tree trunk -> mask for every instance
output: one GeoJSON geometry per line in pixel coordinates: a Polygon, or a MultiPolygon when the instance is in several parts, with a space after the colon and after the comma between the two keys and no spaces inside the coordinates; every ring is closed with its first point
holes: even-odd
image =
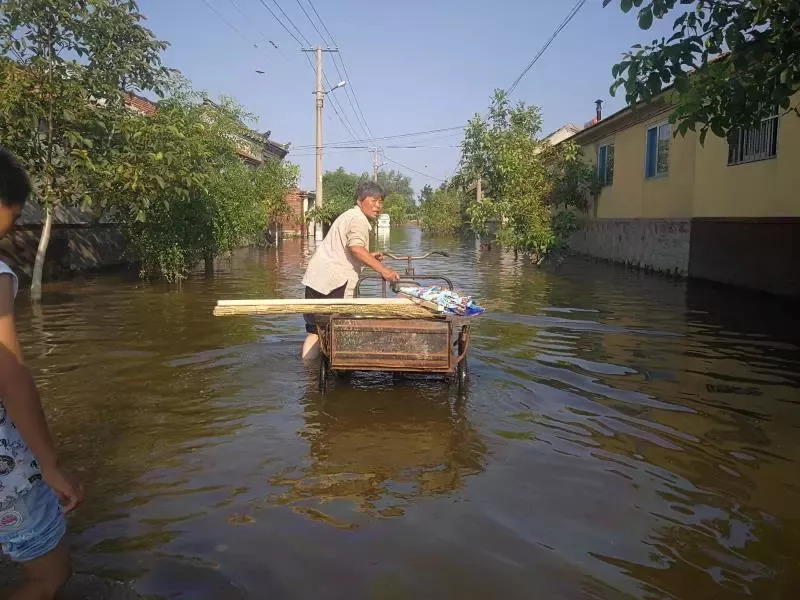
{"type": "Polygon", "coordinates": [[[205,275],[208,277],[213,277],[214,273],[214,256],[212,252],[208,251],[205,255],[204,259],[205,269],[205,275]]]}
{"type": "Polygon", "coordinates": [[[34,303],[38,303],[41,299],[42,293],[42,285],[43,271],[46,254],[50,239],[53,216],[52,208],[48,207],[45,210],[45,218],[37,250],[32,278],[31,291],[31,298],[34,303]]]}

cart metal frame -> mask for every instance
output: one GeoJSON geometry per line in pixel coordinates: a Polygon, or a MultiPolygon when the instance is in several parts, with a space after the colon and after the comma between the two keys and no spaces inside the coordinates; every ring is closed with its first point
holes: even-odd
{"type": "MultiPolygon", "coordinates": [[[[452,314],[433,314],[428,318],[393,318],[359,317],[335,314],[323,325],[318,325],[321,355],[319,377],[319,388],[322,393],[326,392],[330,374],[358,371],[373,371],[440,375],[457,384],[459,396],[465,395],[468,376],[467,352],[470,344],[470,319],[452,314]]],[[[416,274],[411,260],[421,260],[433,254],[447,255],[442,252],[430,252],[422,256],[397,256],[388,252],[384,255],[397,260],[408,260],[404,275],[391,286],[395,292],[401,285],[419,285],[423,282],[441,282],[452,291],[453,285],[450,279],[438,275],[416,274]]],[[[381,282],[381,297],[387,297],[387,284],[379,275],[364,275],[358,281],[354,291],[354,297],[360,297],[362,285],[365,281],[376,280],[381,282]]]]}

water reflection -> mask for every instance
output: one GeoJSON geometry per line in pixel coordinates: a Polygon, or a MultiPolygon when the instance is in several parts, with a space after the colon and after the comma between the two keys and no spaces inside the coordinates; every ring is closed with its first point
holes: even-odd
{"type": "Polygon", "coordinates": [[[326,505],[346,500],[354,511],[372,516],[397,517],[404,515],[406,507],[421,497],[449,494],[461,488],[467,476],[480,473],[484,468],[486,446],[469,421],[467,409],[441,380],[423,380],[415,382],[395,377],[356,375],[334,387],[325,395],[308,394],[303,410],[305,425],[299,435],[309,443],[308,465],[301,468],[292,467],[277,474],[270,483],[286,490],[270,499],[274,503],[292,506],[296,512],[343,527],[355,526],[355,520],[340,521],[326,514],[326,505]]]}

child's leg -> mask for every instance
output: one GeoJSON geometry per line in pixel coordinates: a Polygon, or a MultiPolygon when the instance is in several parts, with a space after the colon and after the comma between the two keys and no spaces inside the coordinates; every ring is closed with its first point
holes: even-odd
{"type": "Polygon", "coordinates": [[[18,498],[14,504],[0,512],[0,538],[4,552],[15,562],[24,565],[25,582],[10,598],[17,600],[52,600],[68,580],[70,573],[70,552],[65,537],[66,523],[57,495],[42,481],[36,481],[31,489],[18,498]]]}
{"type": "Polygon", "coordinates": [[[43,556],[25,563],[24,567],[25,583],[11,595],[11,600],[53,600],[69,579],[71,572],[71,560],[69,547],[67,541],[63,539],[54,550],[43,556]]]}

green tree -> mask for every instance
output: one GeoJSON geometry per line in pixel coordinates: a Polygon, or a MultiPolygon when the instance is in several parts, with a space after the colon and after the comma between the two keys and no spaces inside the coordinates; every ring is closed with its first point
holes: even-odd
{"type": "Polygon", "coordinates": [[[417,200],[417,205],[421,206],[428,201],[433,197],[434,191],[431,185],[427,184],[420,190],[417,200]]]}
{"type": "Polygon", "coordinates": [[[181,279],[194,264],[203,259],[208,260],[258,239],[274,219],[287,211],[286,194],[297,178],[297,168],[274,159],[255,169],[247,168],[236,155],[237,141],[244,134],[246,114],[233,100],[224,98],[216,105],[198,101],[198,96],[181,87],[166,100],[160,103],[156,114],[148,119],[131,113],[118,123],[118,142],[105,159],[125,176],[96,183],[103,193],[111,194],[119,200],[111,207],[110,216],[124,227],[132,256],[139,262],[142,276],[159,276],[171,281],[181,279]]]}
{"type": "Polygon", "coordinates": [[[398,225],[406,223],[408,219],[408,215],[412,207],[407,197],[396,192],[388,193],[384,202],[383,212],[389,214],[392,224],[398,225]]]}
{"type": "Polygon", "coordinates": [[[512,107],[505,92],[496,90],[487,119],[477,115],[468,123],[463,144],[460,172],[457,179],[465,193],[471,194],[466,210],[472,229],[480,234],[487,232],[489,221],[499,222],[498,241],[505,246],[528,253],[536,260],[541,260],[552,250],[563,244],[569,232],[564,225],[575,221],[559,215],[559,206],[580,207],[585,201],[584,195],[593,178],[592,173],[579,159],[580,152],[575,145],[552,145],[538,139],[541,129],[541,116],[538,108],[520,103],[512,107]],[[470,186],[479,176],[483,183],[483,196],[478,200],[470,186]]]}
{"type": "MultiPolygon", "coordinates": [[[[387,171],[380,170],[378,173],[377,181],[385,190],[387,197],[394,194],[402,196],[407,200],[409,205],[413,202],[414,193],[411,184],[411,178],[395,170],[387,171]]],[[[362,175],[362,180],[368,180],[373,179],[366,173],[362,175]]]]}
{"type": "Polygon", "coordinates": [[[419,216],[423,230],[436,234],[453,234],[463,229],[464,223],[461,214],[461,199],[457,190],[451,190],[441,187],[435,191],[430,188],[430,194],[427,200],[419,206],[419,216]]]}
{"type": "Polygon", "coordinates": [[[323,174],[323,190],[324,194],[322,207],[316,206],[306,213],[307,221],[317,221],[329,226],[337,217],[354,206],[357,187],[361,179],[359,175],[345,171],[341,166],[334,171],[328,171],[323,174]]]}
{"type": "Polygon", "coordinates": [[[143,18],[134,0],[4,0],[0,5],[0,56],[4,57],[0,63],[0,127],[3,133],[3,144],[20,157],[31,174],[36,200],[44,210],[45,218],[33,272],[32,297],[36,302],[41,296],[42,271],[56,205],[101,204],[111,199],[93,195],[87,181],[99,167],[94,162],[113,137],[115,119],[124,111],[125,90],[160,90],[168,71],[160,63],[160,53],[168,44],[158,40],[142,24],[143,18]]]}
{"type": "MultiPolygon", "coordinates": [[[[627,103],[648,102],[668,84],[675,84],[677,107],[671,118],[679,134],[699,127],[703,143],[709,129],[723,138],[736,128],[754,126],[778,107],[784,110],[794,110],[800,117],[800,104],[792,105],[792,97],[800,88],[800,2],[795,0],[619,0],[624,13],[638,7],[638,23],[643,30],[650,29],[655,20],[665,18],[680,4],[673,26],[674,34],[669,38],[635,45],[612,70],[615,81],[611,89],[612,95],[623,86],[627,103]]],[[[613,0],[604,0],[605,7],[613,0]]]]}

